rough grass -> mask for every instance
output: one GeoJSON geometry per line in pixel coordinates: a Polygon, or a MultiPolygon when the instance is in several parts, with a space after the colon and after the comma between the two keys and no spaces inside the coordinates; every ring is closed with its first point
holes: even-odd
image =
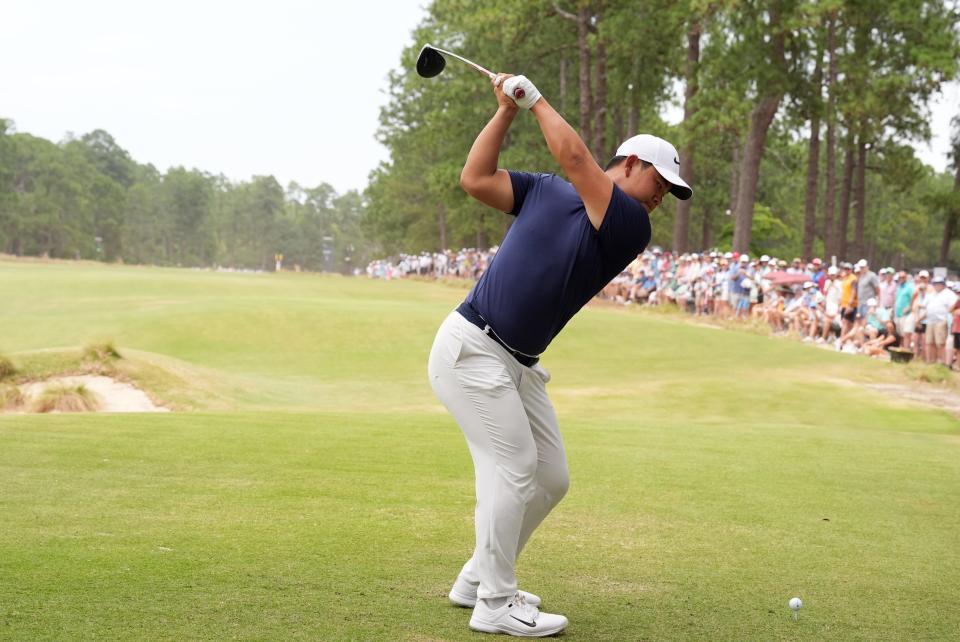
{"type": "Polygon", "coordinates": [[[0,411],[10,411],[20,409],[24,402],[24,398],[17,385],[0,383],[0,411]]]}
{"type": "MultiPolygon", "coordinates": [[[[159,387],[195,412],[135,416],[79,414],[0,416],[0,639],[235,640],[480,640],[466,628],[470,612],[448,606],[444,594],[471,548],[474,481],[464,437],[429,390],[424,364],[435,329],[464,293],[442,285],[294,275],[225,275],[186,270],[11,263],[0,269],[0,324],[5,329],[4,346],[29,373],[82,361],[81,351],[37,352],[112,336],[125,355],[114,367],[142,364],[159,387]]],[[[955,603],[959,582],[960,424],[954,416],[866,388],[877,382],[917,385],[900,366],[812,348],[794,341],[705,328],[668,316],[597,306],[576,317],[544,357],[571,467],[571,492],[532,539],[517,568],[523,587],[544,597],[546,608],[570,617],[569,640],[935,640],[955,638],[960,619],[955,603]],[[806,604],[795,623],[786,603],[796,595],[806,604]]]]}
{"type": "Polygon", "coordinates": [[[31,410],[37,413],[62,412],[90,412],[97,411],[101,404],[96,394],[86,388],[83,384],[75,385],[66,385],[54,384],[46,387],[34,398],[31,410]]]}
{"type": "Polygon", "coordinates": [[[12,360],[8,357],[0,354],[0,381],[11,378],[17,374],[17,369],[12,360]]]}
{"type": "Polygon", "coordinates": [[[83,348],[82,357],[85,361],[98,362],[108,362],[123,358],[111,341],[101,341],[88,344],[83,348]]]}

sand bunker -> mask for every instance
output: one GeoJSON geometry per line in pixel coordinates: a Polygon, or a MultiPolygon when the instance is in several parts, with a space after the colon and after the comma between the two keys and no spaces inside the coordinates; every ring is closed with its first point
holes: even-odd
{"type": "Polygon", "coordinates": [[[30,383],[21,385],[20,389],[25,398],[25,407],[29,408],[36,397],[46,388],[52,386],[77,386],[82,384],[97,397],[100,405],[100,412],[169,412],[169,409],[155,405],[143,391],[129,383],[121,382],[107,376],[85,375],[78,375],[52,378],[44,381],[30,383]]]}

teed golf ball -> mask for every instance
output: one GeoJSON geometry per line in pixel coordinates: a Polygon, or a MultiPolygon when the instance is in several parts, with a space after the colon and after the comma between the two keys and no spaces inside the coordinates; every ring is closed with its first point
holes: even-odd
{"type": "Polygon", "coordinates": [[[789,600],[789,606],[792,610],[797,611],[802,607],[802,602],[799,597],[795,597],[789,600]]]}

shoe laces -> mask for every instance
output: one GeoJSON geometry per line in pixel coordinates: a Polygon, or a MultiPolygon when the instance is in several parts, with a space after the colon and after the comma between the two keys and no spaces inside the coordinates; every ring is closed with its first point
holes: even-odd
{"type": "Polygon", "coordinates": [[[518,610],[519,615],[520,615],[531,622],[535,622],[539,614],[539,609],[536,607],[527,603],[523,594],[519,592],[515,594],[512,600],[512,606],[518,610]]]}

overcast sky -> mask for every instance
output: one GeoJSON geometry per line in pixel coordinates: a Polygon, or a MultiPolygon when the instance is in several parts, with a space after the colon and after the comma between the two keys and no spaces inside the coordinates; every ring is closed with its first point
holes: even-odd
{"type": "MultiPolygon", "coordinates": [[[[206,0],[170,0],[160,3],[137,0],[4,0],[0,14],[3,24],[0,40],[0,116],[15,120],[17,130],[59,142],[68,131],[79,135],[98,128],[107,130],[139,163],[152,163],[162,171],[176,165],[224,174],[235,181],[272,173],[283,185],[292,180],[309,187],[326,181],[340,192],[365,186],[368,174],[387,154],[375,140],[379,109],[386,101],[387,72],[399,66],[402,49],[412,43],[412,30],[423,19],[426,0],[273,0],[269,2],[206,0]]],[[[960,103],[960,93],[955,82],[934,106],[933,145],[917,144],[917,155],[940,171],[945,169],[950,119],[960,103]]]]}

